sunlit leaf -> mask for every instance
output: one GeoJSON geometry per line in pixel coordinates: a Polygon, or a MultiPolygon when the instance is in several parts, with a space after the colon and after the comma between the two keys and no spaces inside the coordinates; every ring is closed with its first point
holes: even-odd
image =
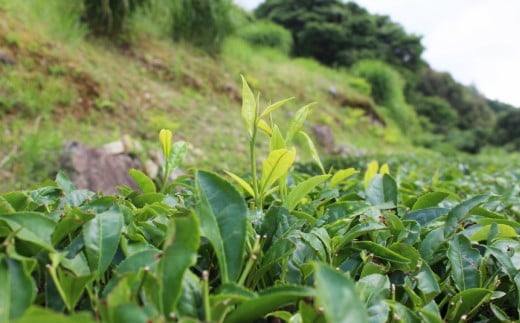
{"type": "Polygon", "coordinates": [[[248,84],[244,76],[241,76],[242,82],[242,106],[241,115],[247,130],[251,138],[253,134],[257,117],[257,103],[255,97],[248,84]]]}
{"type": "Polygon", "coordinates": [[[288,172],[295,160],[296,154],[295,148],[291,150],[283,149],[279,149],[270,152],[267,159],[263,163],[261,183],[261,190],[265,192],[279,179],[288,172]]]}

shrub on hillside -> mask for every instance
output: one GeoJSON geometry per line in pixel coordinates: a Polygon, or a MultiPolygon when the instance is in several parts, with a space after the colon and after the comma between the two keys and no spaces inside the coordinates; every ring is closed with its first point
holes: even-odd
{"type": "Polygon", "coordinates": [[[92,32],[96,34],[101,34],[114,36],[122,32],[129,17],[139,7],[144,5],[150,1],[148,0],[83,0],[85,12],[84,17],[92,32]]]}
{"type": "Polygon", "coordinates": [[[421,116],[425,116],[432,124],[434,133],[447,134],[452,129],[456,127],[458,116],[456,110],[454,110],[448,102],[442,98],[434,96],[428,97],[419,96],[414,103],[416,110],[421,116]]]}
{"type": "Polygon", "coordinates": [[[264,21],[259,21],[245,27],[238,32],[239,36],[254,45],[274,48],[285,54],[289,54],[292,49],[293,41],[291,33],[283,27],[275,23],[264,21]]]}
{"type": "Polygon", "coordinates": [[[398,72],[390,66],[382,62],[373,60],[364,60],[354,65],[352,72],[356,75],[365,78],[371,86],[371,95],[377,104],[388,109],[390,116],[399,126],[404,133],[409,133],[418,127],[416,113],[412,107],[406,103],[403,91],[404,87],[404,83],[401,78],[398,72]]]}
{"type": "Polygon", "coordinates": [[[175,0],[173,6],[173,37],[175,41],[183,40],[189,42],[211,54],[215,54],[220,51],[222,43],[226,36],[232,32],[233,26],[231,18],[231,14],[233,6],[232,1],[228,0],[175,0]]]}

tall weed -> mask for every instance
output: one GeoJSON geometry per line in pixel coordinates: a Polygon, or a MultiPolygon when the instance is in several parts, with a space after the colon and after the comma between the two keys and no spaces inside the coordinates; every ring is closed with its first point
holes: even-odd
{"type": "Polygon", "coordinates": [[[219,54],[224,38],[232,32],[233,26],[231,18],[232,1],[228,0],[176,0],[173,5],[173,39],[177,41],[183,40],[201,48],[211,54],[219,54]]]}
{"type": "Polygon", "coordinates": [[[408,105],[405,100],[404,92],[404,83],[398,72],[388,65],[380,61],[368,60],[358,62],[351,71],[356,75],[365,78],[371,86],[371,95],[378,105],[382,106],[388,109],[389,115],[398,125],[405,134],[409,134],[418,129],[417,116],[412,106],[408,105]]]}

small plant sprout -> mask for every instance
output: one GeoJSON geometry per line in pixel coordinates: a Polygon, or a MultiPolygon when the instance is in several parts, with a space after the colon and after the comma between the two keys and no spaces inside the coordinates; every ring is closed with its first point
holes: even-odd
{"type": "Polygon", "coordinates": [[[187,147],[187,143],[183,141],[179,141],[172,144],[172,138],[173,136],[171,131],[166,129],[162,129],[159,134],[159,139],[161,143],[162,147],[162,151],[164,156],[164,162],[161,167],[162,175],[163,192],[165,188],[172,173],[180,166],[188,151],[187,147]]]}

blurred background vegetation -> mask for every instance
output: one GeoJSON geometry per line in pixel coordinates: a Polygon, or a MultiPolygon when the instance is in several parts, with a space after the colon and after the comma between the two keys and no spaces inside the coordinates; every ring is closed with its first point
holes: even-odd
{"type": "Polygon", "coordinates": [[[520,150],[520,109],[485,97],[474,87],[458,83],[449,73],[433,70],[422,57],[423,47],[420,36],[408,33],[388,16],[374,15],[353,2],[344,3],[338,0],[266,0],[253,12],[246,12],[229,0],[87,0],[83,1],[53,0],[14,1],[0,0],[0,192],[22,187],[51,176],[57,170],[61,148],[65,141],[74,139],[93,145],[115,140],[123,134],[130,134],[147,145],[154,145],[158,131],[162,128],[174,129],[177,139],[185,139],[192,144],[190,165],[205,167],[246,167],[245,139],[238,113],[240,104],[239,75],[243,74],[265,104],[292,96],[298,98],[278,117],[286,121],[297,107],[312,101],[318,102],[307,126],[325,125],[330,128],[339,147],[337,153],[351,155],[407,153],[420,153],[426,149],[442,154],[465,153],[501,156],[520,150]]]}

